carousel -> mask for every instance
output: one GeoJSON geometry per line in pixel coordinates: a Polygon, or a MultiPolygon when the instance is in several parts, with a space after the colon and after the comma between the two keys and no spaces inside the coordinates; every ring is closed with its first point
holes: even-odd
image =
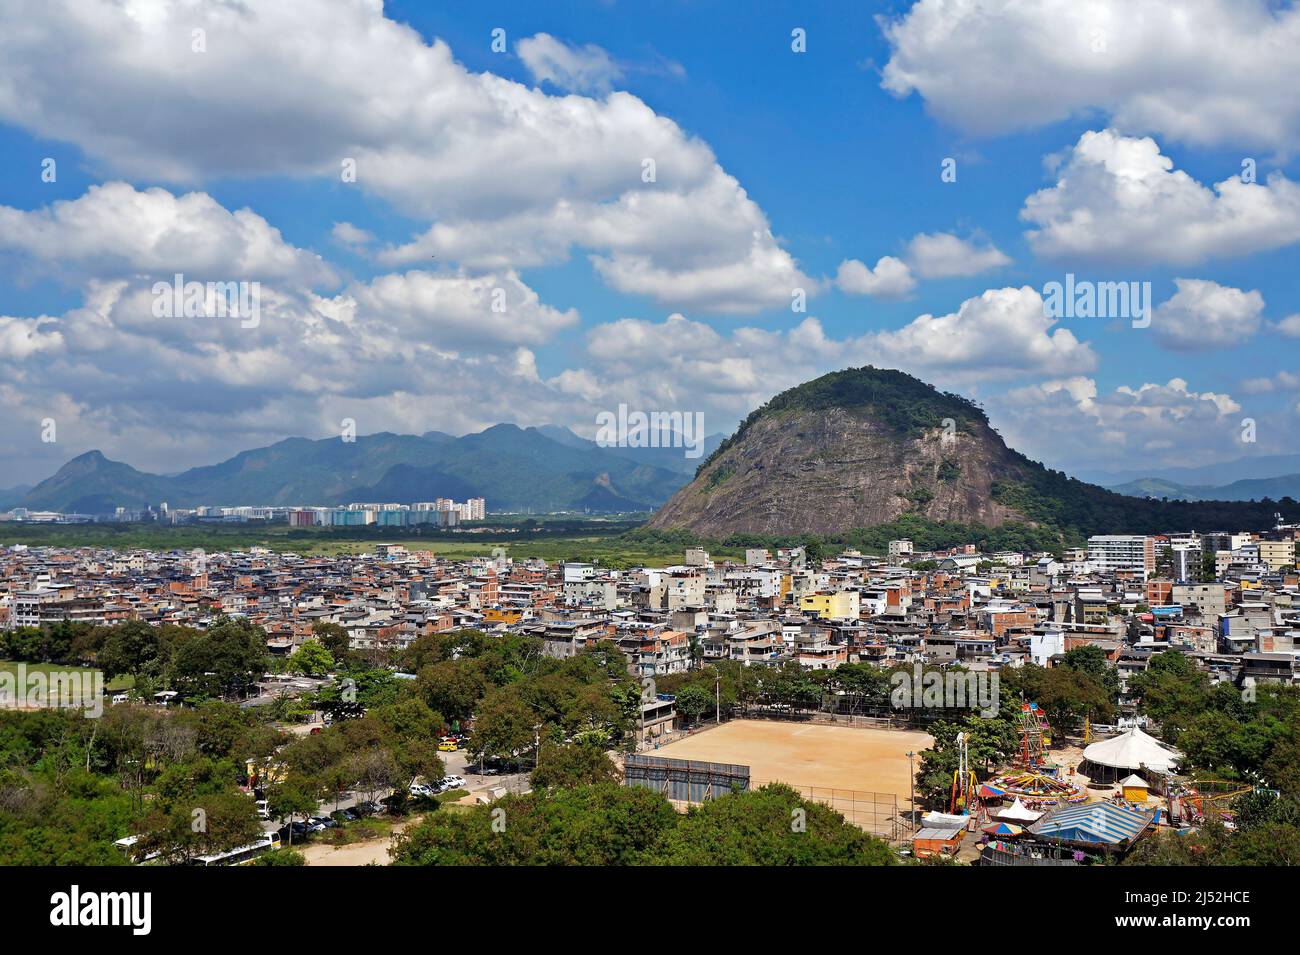
{"type": "Polygon", "coordinates": [[[1088,794],[1051,773],[1036,769],[1028,769],[1009,773],[993,778],[980,787],[980,798],[984,800],[1003,799],[1018,799],[1032,810],[1042,805],[1053,806],[1062,803],[1076,803],[1088,801],[1088,794]]]}

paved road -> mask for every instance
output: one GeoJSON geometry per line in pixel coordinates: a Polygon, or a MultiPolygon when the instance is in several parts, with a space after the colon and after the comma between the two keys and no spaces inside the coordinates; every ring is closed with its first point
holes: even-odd
{"type": "Polygon", "coordinates": [[[462,775],[466,781],[466,790],[472,793],[480,792],[496,787],[504,787],[513,792],[521,791],[528,788],[528,773],[504,774],[478,773],[478,763],[467,763],[467,754],[462,749],[452,753],[442,753],[448,775],[462,775]]]}

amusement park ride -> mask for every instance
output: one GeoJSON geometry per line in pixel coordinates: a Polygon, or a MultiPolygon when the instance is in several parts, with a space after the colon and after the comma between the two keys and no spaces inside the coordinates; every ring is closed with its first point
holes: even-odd
{"type": "Polygon", "coordinates": [[[1021,736],[1021,760],[1025,767],[1032,769],[1042,766],[1045,750],[1051,743],[1049,723],[1035,702],[1023,703],[1018,719],[1021,736]]]}
{"type": "MultiPolygon", "coordinates": [[[[1020,745],[1013,769],[980,784],[970,763],[968,734],[960,733],[955,737],[959,763],[953,774],[948,812],[982,820],[990,815],[989,801],[1019,800],[1030,810],[1048,810],[1062,805],[1087,802],[1088,793],[1063,778],[1062,767],[1048,761],[1047,749],[1051,742],[1051,729],[1041,709],[1033,702],[1024,702],[1017,717],[1020,745]]],[[[1162,823],[1171,818],[1182,821],[1183,825],[1197,825],[1213,817],[1231,827],[1234,821],[1236,801],[1256,788],[1254,784],[1205,778],[1181,780],[1170,792],[1171,797],[1161,817],[1162,823]]],[[[1091,734],[1085,729],[1085,741],[1091,734]]]]}
{"type": "Polygon", "coordinates": [[[978,783],[974,773],[969,767],[969,753],[966,734],[959,732],[956,738],[956,743],[958,750],[959,765],[954,774],[949,810],[953,814],[967,814],[978,798],[978,783]]]}
{"type": "Polygon", "coordinates": [[[950,813],[982,816],[984,812],[983,802],[987,799],[1022,798],[1032,808],[1039,804],[1077,803],[1087,800],[1086,793],[1060,778],[1060,766],[1046,762],[1046,751],[1051,742],[1050,727],[1041,709],[1033,702],[1022,703],[1018,720],[1021,742],[1016,769],[980,785],[969,763],[968,741],[964,732],[957,735],[958,767],[954,772],[949,807],[950,813]]]}
{"type": "Polygon", "coordinates": [[[1195,824],[1213,818],[1229,824],[1233,822],[1235,817],[1234,804],[1237,799],[1256,790],[1255,785],[1232,781],[1203,778],[1191,779],[1180,787],[1177,796],[1181,811],[1179,816],[1185,816],[1188,822],[1195,824]]]}

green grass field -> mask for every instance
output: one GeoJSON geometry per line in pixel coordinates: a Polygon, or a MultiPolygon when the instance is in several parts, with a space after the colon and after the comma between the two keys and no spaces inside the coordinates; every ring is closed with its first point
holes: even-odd
{"type": "MultiPolygon", "coordinates": [[[[90,673],[97,672],[92,668],[88,668],[46,663],[25,663],[26,673],[90,673]]],[[[134,687],[134,677],[129,675],[117,677],[106,684],[106,689],[112,692],[120,692],[128,690],[134,687]]],[[[0,671],[17,674],[19,663],[15,661],[0,660],[0,671]]]]}
{"type": "MultiPolygon", "coordinates": [[[[500,546],[514,559],[540,558],[551,562],[563,560],[590,561],[621,570],[634,566],[661,566],[681,562],[684,550],[679,545],[626,539],[623,534],[639,525],[631,520],[567,518],[521,518],[508,532],[483,529],[458,534],[446,532],[416,533],[404,528],[290,528],[286,525],[181,525],[123,524],[41,525],[0,523],[0,544],[24,543],[30,546],[75,547],[162,551],[201,548],[211,551],[247,550],[253,546],[305,555],[371,554],[378,543],[399,544],[411,550],[429,551],[451,560],[490,555],[500,546]]],[[[741,550],[716,548],[711,551],[717,557],[743,557],[741,550]]]]}

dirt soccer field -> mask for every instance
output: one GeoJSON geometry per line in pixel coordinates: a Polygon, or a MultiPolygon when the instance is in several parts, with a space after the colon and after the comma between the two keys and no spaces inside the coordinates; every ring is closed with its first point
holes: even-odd
{"type": "Polygon", "coordinates": [[[905,811],[910,794],[909,765],[905,754],[910,750],[918,753],[931,745],[931,738],[924,732],[770,721],[736,720],[669,744],[647,755],[749,765],[753,785],[780,780],[801,788],[820,787],[897,795],[899,809],[905,811]]]}

